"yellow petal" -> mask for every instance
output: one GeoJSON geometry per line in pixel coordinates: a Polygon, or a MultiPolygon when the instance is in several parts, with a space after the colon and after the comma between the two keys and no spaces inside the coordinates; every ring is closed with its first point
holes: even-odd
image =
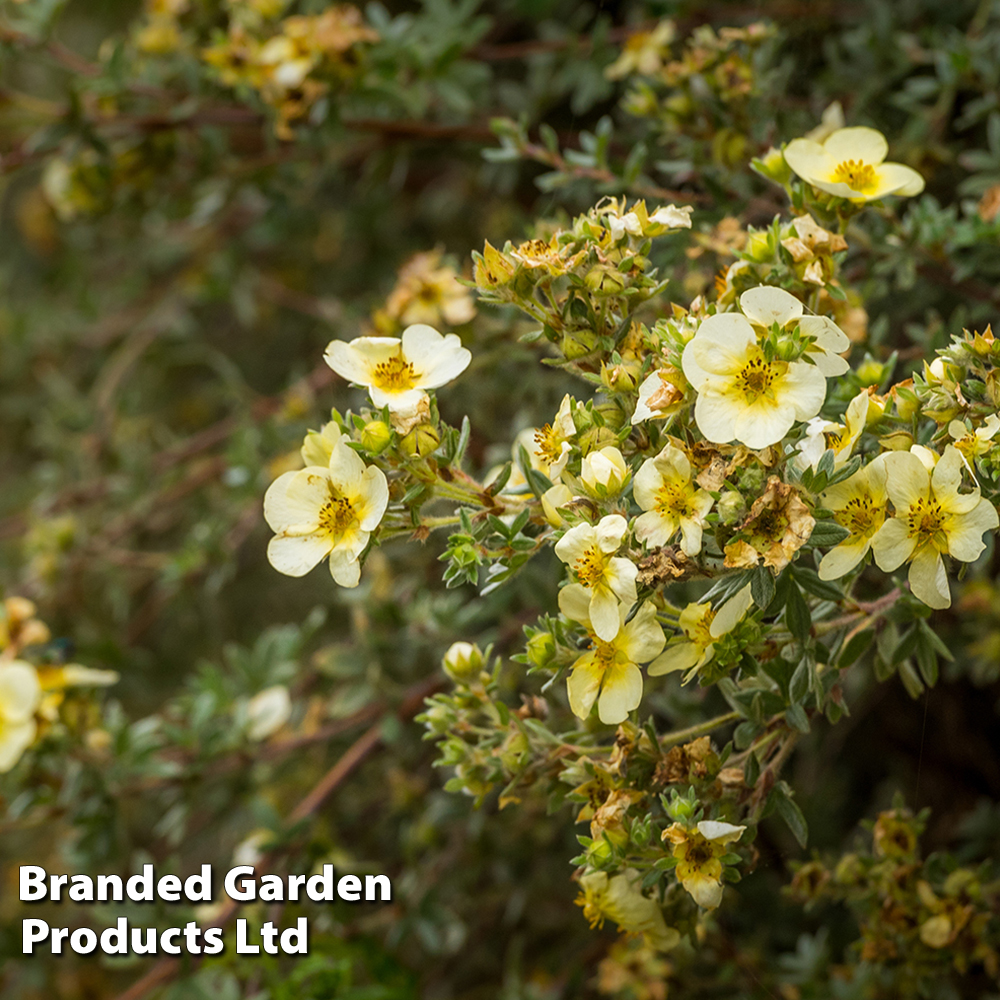
{"type": "Polygon", "coordinates": [[[912,593],[930,607],[937,609],[950,607],[951,599],[947,576],[942,557],[932,545],[924,544],[916,553],[911,564],[908,578],[912,593]]]}

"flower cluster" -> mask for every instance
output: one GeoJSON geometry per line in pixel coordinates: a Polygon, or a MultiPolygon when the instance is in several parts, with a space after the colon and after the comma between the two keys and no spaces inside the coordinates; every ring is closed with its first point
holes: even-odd
{"type": "MultiPolygon", "coordinates": [[[[589,392],[566,394],[548,421],[518,433],[507,461],[476,479],[461,466],[470,431],[442,422],[433,392],[465,371],[472,356],[457,334],[440,335],[428,322],[468,323],[474,313],[435,254],[410,261],[380,318],[380,329],[402,333],[331,342],[324,357],[335,373],[368,391],[372,408],[336,419],[302,446],[303,470],[284,472],[266,493],[265,517],[276,532],[268,553],[277,569],[299,576],[327,556],[336,582],[354,587],[368,545],[406,531],[423,540],[436,527],[450,525],[444,582],[494,591],[542,550],[552,548],[560,575],[557,602],[528,627],[524,651],[511,657],[545,680],[515,711],[504,700],[505,659],[459,638],[441,661],[452,688],[431,698],[422,720],[442,747],[441,762],[455,770],[447,787],[482,798],[501,785],[500,805],[516,804],[531,785],[568,786],[590,831],[577,860],[581,907],[593,926],[609,918],[652,949],[671,949],[723,902],[723,885],[742,876],[759,820],[774,810],[804,844],[806,824],[780,771],[800,734],[846,710],[840,679],[888,612],[912,625],[893,648],[880,637],[875,669],[897,668],[909,689],[936,681],[938,659],[949,653],[925,621],[928,610],[949,606],[948,560],[975,563],[998,527],[1000,360],[991,332],[965,335],[910,378],[890,386],[891,366],[866,357],[855,372],[848,361],[863,323],[848,323],[839,265],[848,246],[845,223],[877,197],[918,193],[912,170],[885,162],[886,142],[871,130],[830,126],[826,134],[796,141],[757,166],[784,183],[799,214],[762,232],[700,236],[700,244],[737,255],[711,297],[655,309],[666,286],[651,265],[654,241],[691,228],[691,209],[608,198],[566,226],[474,255],[474,282],[484,302],[517,306],[532,324],[520,339],[549,353],[547,361],[582,379],[589,392]],[[733,711],[705,724],[662,737],[644,710],[694,680],[720,691],[733,711]],[[875,602],[859,596],[904,566],[908,580],[875,602]],[[733,723],[732,741],[713,745],[709,733],[733,723]]],[[[671,38],[663,30],[627,51],[610,73],[681,74],[682,68],[662,63],[671,38]]],[[[961,922],[937,893],[934,907],[924,939],[951,940],[961,922]]]]}

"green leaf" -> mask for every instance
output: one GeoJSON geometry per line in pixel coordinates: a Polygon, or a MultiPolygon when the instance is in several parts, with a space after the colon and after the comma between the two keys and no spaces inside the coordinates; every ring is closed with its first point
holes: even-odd
{"type": "Polygon", "coordinates": [[[759,778],[760,772],[760,763],[755,753],[751,752],[748,756],[744,769],[744,783],[747,788],[753,788],[756,784],[759,778]]]}
{"type": "Polygon", "coordinates": [[[785,712],[786,721],[795,729],[804,734],[810,732],[810,725],[807,714],[800,703],[794,703],[785,712]]]}
{"type": "Polygon", "coordinates": [[[775,584],[773,574],[766,566],[756,566],[753,571],[750,579],[751,595],[755,604],[763,610],[768,607],[775,595],[775,584]]]}
{"type": "Polygon", "coordinates": [[[918,628],[920,629],[923,636],[936,652],[950,662],[954,662],[954,656],[946,645],[928,624],[926,620],[921,619],[918,624],[918,628]]]}
{"type": "Polygon", "coordinates": [[[926,642],[920,641],[917,646],[915,654],[920,675],[928,687],[934,687],[937,682],[939,674],[937,654],[926,642]]]}
{"type": "Polygon", "coordinates": [[[837,602],[843,599],[843,591],[833,583],[822,580],[814,570],[802,566],[790,565],[789,569],[796,580],[803,589],[822,599],[837,602]]]}
{"type": "Polygon", "coordinates": [[[810,683],[810,660],[804,656],[797,666],[792,676],[789,686],[789,698],[793,703],[797,703],[801,702],[809,691],[810,683]]]}
{"type": "Polygon", "coordinates": [[[847,529],[835,523],[827,521],[817,521],[808,540],[810,545],[822,547],[832,547],[847,538],[850,533],[847,529]]]}
{"type": "Polygon", "coordinates": [[[771,798],[774,803],[777,812],[789,828],[801,847],[806,848],[808,841],[808,827],[802,811],[792,797],[793,793],[785,781],[780,781],[774,787],[771,794],[771,798]]]}
{"type": "Polygon", "coordinates": [[[790,632],[803,646],[808,642],[812,623],[808,606],[798,586],[792,583],[789,587],[785,613],[785,619],[790,632]]]}
{"type": "Polygon", "coordinates": [[[916,649],[920,633],[915,625],[906,631],[893,651],[891,655],[891,663],[896,666],[903,660],[911,656],[916,649]]]}
{"type": "Polygon", "coordinates": [[[859,658],[873,644],[873,637],[870,630],[865,630],[853,636],[842,648],[837,664],[840,669],[844,669],[854,664],[859,658]]]}

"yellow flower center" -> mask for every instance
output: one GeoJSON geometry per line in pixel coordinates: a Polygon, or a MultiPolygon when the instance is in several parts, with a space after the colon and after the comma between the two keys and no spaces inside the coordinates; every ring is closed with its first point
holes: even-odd
{"type": "Polygon", "coordinates": [[[576,562],[574,569],[580,582],[586,587],[593,588],[603,579],[605,572],[606,556],[595,546],[587,550],[576,562]]]}
{"type": "Polygon", "coordinates": [[[854,190],[860,193],[869,193],[877,188],[877,179],[874,166],[861,161],[851,159],[844,161],[837,165],[831,177],[833,182],[846,184],[854,190]]]}
{"type": "Polygon", "coordinates": [[[619,650],[613,642],[607,642],[600,639],[595,639],[593,646],[595,658],[598,665],[605,671],[617,663],[625,662],[627,658],[623,651],[619,650]]]}
{"type": "Polygon", "coordinates": [[[385,390],[407,390],[413,388],[416,377],[416,373],[412,364],[406,361],[402,354],[398,354],[376,365],[374,369],[372,385],[377,388],[385,390]]]}
{"type": "Polygon", "coordinates": [[[762,396],[768,393],[778,374],[774,365],[769,363],[761,356],[749,359],[735,379],[738,390],[743,393],[748,403],[752,403],[762,396]]]}
{"type": "Polygon", "coordinates": [[[710,629],[717,612],[709,606],[701,618],[685,630],[690,640],[704,650],[714,644],[715,640],[711,634],[710,629]]]}
{"type": "Polygon", "coordinates": [[[537,453],[551,464],[560,459],[562,442],[558,435],[548,423],[534,432],[534,437],[537,453]]]}
{"type": "Polygon", "coordinates": [[[940,504],[935,500],[925,500],[920,497],[910,508],[906,518],[908,525],[910,537],[918,539],[918,545],[933,541],[941,549],[947,549],[947,543],[943,535],[943,531],[947,517],[940,504]]]}
{"type": "Polygon", "coordinates": [[[319,513],[319,527],[333,538],[338,539],[359,523],[359,519],[353,506],[348,499],[341,497],[333,497],[322,507],[319,513]]]}
{"type": "Polygon", "coordinates": [[[576,899],[576,905],[581,906],[583,910],[583,915],[592,929],[602,927],[605,921],[604,902],[603,893],[596,893],[586,888],[576,899]]]}
{"type": "Polygon", "coordinates": [[[672,513],[679,517],[687,516],[690,512],[691,491],[684,484],[674,483],[664,483],[656,493],[656,510],[662,514],[672,513]]]}
{"type": "Polygon", "coordinates": [[[836,515],[836,520],[854,534],[864,535],[870,532],[876,524],[878,510],[875,509],[873,499],[870,495],[853,497],[847,503],[836,515]]]}
{"type": "Polygon", "coordinates": [[[753,534],[752,538],[762,542],[779,540],[783,538],[789,525],[789,520],[775,509],[765,509],[755,520],[753,524],[753,534]]]}

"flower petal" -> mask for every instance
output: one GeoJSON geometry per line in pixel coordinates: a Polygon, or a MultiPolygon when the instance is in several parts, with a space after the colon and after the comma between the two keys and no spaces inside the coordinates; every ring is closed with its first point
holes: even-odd
{"type": "Polygon", "coordinates": [[[460,338],[455,334],[442,335],[430,325],[419,324],[408,327],[402,334],[403,355],[413,365],[417,375],[417,386],[423,388],[437,388],[453,380],[467,368],[471,360],[471,352],[462,346],[460,338]]]}
{"type": "Polygon", "coordinates": [[[597,662],[594,652],[587,652],[575,662],[567,679],[567,689],[571,711],[580,719],[587,718],[597,698],[604,672],[597,662]]]}
{"type": "Polygon", "coordinates": [[[331,341],[326,350],[324,360],[336,373],[351,382],[366,386],[371,385],[373,367],[396,355],[400,346],[399,338],[373,337],[362,337],[354,340],[349,343],[338,340],[331,341]]]}
{"type": "Polygon", "coordinates": [[[647,669],[650,676],[659,676],[678,671],[686,670],[696,665],[701,659],[703,652],[701,648],[689,641],[682,641],[668,646],[663,653],[652,662],[647,669]]]}
{"type": "Polygon", "coordinates": [[[796,420],[805,421],[817,415],[822,406],[826,396],[826,378],[817,366],[801,361],[796,361],[789,364],[788,370],[781,380],[780,387],[777,391],[783,401],[794,407],[796,420]]]}
{"type": "Polygon", "coordinates": [[[903,164],[891,162],[882,164],[876,173],[878,184],[877,190],[871,197],[881,197],[892,194],[907,197],[918,195],[924,190],[925,180],[917,171],[903,164]]]}
{"type": "Polygon", "coordinates": [[[883,134],[875,129],[861,126],[838,129],[829,136],[823,143],[824,152],[837,164],[849,160],[859,161],[875,166],[883,162],[888,152],[888,144],[883,134]]]}
{"type": "Polygon", "coordinates": [[[888,573],[894,571],[912,556],[916,543],[909,534],[906,526],[900,518],[888,518],[872,539],[872,548],[877,566],[888,573]]]}
{"type": "Polygon", "coordinates": [[[33,716],[41,699],[41,686],[37,672],[31,664],[21,661],[14,661],[0,667],[0,730],[8,724],[23,722],[33,716]]]}
{"type": "Polygon", "coordinates": [[[656,620],[656,610],[652,602],[644,602],[637,613],[623,628],[623,635],[618,641],[618,645],[631,662],[645,663],[657,657],[663,649],[666,639],[662,629],[656,620]]]}
{"type": "MultiPolygon", "coordinates": [[[[887,474],[886,486],[890,499],[899,512],[903,514],[919,501],[927,502],[930,491],[930,475],[919,457],[911,452],[894,451],[885,455],[884,460],[887,474]]],[[[887,568],[880,563],[883,569],[887,568]]]]}
{"type": "Polygon", "coordinates": [[[1000,524],[996,508],[989,500],[982,498],[972,512],[951,518],[947,535],[950,555],[964,562],[973,562],[979,557],[985,547],[982,537],[983,533],[989,530],[995,530],[1000,524]]]}
{"type": "Polygon", "coordinates": [[[589,611],[589,616],[593,630],[599,639],[610,642],[617,636],[621,626],[620,603],[610,590],[602,588],[592,590],[589,611]]]}
{"type": "Polygon", "coordinates": [[[356,489],[353,499],[355,510],[360,522],[360,528],[367,532],[373,531],[381,521],[388,503],[388,486],[385,474],[375,466],[369,466],[365,471],[356,489]]]}
{"type": "Polygon", "coordinates": [[[855,568],[871,548],[871,540],[860,535],[855,535],[841,542],[823,556],[818,567],[818,575],[824,582],[838,579],[855,568]]]}
{"type": "Polygon", "coordinates": [[[774,322],[780,327],[784,327],[790,320],[803,316],[803,305],[797,298],[785,290],[772,286],[760,286],[748,290],[740,296],[740,308],[751,322],[769,328],[774,322]]]}
{"type": "MultiPolygon", "coordinates": [[[[330,554],[329,566],[332,576],[336,583],[343,587],[350,588],[358,586],[360,579],[361,566],[356,554],[339,546],[330,554]]],[[[365,535],[364,543],[361,548],[367,543],[367,535],[365,535]]]]}
{"type": "Polygon", "coordinates": [[[558,600],[558,605],[562,614],[571,620],[591,628],[590,615],[591,592],[581,584],[573,583],[564,587],[559,591],[558,600]]]}
{"type": "Polygon", "coordinates": [[[312,468],[283,473],[270,486],[265,494],[263,511],[266,522],[273,531],[280,532],[293,525],[301,525],[307,527],[318,527],[319,512],[330,497],[328,472],[312,468]]]}
{"type": "Polygon", "coordinates": [[[707,839],[724,845],[739,840],[746,826],[739,826],[720,821],[700,821],[697,825],[698,831],[707,839]]]}
{"type": "Polygon", "coordinates": [[[267,549],[268,560],[275,569],[286,575],[300,577],[312,570],[333,548],[333,544],[328,535],[314,533],[301,535],[285,535],[279,534],[272,538],[267,549]]]}
{"type": "Polygon", "coordinates": [[[643,685],[641,670],[633,663],[611,665],[605,672],[598,705],[599,718],[604,724],[617,725],[627,718],[629,712],[637,708],[641,701],[643,685]]]}
{"type": "Polygon", "coordinates": [[[951,599],[947,575],[942,557],[932,545],[924,544],[916,553],[911,564],[908,577],[911,590],[916,597],[932,608],[941,609],[951,606],[951,599]]]}
{"type": "Polygon", "coordinates": [[[752,602],[751,586],[748,584],[735,595],[721,605],[710,626],[709,633],[714,640],[733,630],[748,611],[752,602]]]}

